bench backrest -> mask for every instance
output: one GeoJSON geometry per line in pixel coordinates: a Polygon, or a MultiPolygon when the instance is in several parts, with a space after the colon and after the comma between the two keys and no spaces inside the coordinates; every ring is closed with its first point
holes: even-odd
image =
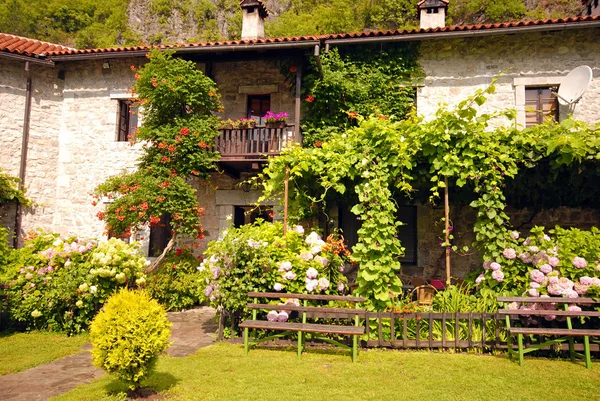
{"type": "Polygon", "coordinates": [[[362,297],[348,296],[324,295],[309,294],[279,293],[255,292],[249,292],[248,295],[249,298],[260,298],[279,299],[283,298],[288,299],[311,300],[322,301],[334,301],[357,302],[363,302],[366,300],[362,297]]]}
{"type": "Polygon", "coordinates": [[[600,304],[600,301],[595,300],[591,298],[572,298],[550,297],[497,297],[497,302],[507,302],[530,303],[546,303],[569,304],[574,304],[587,305],[600,304]]]}

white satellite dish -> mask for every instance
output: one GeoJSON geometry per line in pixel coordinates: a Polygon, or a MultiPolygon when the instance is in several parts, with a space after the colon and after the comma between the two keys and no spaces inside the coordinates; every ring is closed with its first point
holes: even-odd
{"type": "Polygon", "coordinates": [[[582,65],[570,71],[564,79],[558,90],[557,96],[558,100],[561,105],[573,105],[579,101],[587,89],[592,79],[592,69],[588,66],[582,65]]]}

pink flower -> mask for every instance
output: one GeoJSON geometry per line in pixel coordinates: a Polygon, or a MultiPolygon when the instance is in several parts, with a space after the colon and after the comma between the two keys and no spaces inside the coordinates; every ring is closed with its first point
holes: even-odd
{"type": "Polygon", "coordinates": [[[289,298],[291,299],[287,299],[284,304],[287,305],[291,305],[300,306],[300,300],[295,298],[289,298]]]}
{"type": "Polygon", "coordinates": [[[533,288],[529,290],[529,296],[534,297],[539,297],[540,294],[538,293],[540,292],[536,291],[538,290],[533,288]]]}
{"type": "Polygon", "coordinates": [[[289,314],[285,311],[280,311],[277,315],[277,319],[275,319],[279,322],[285,322],[288,320],[289,316],[289,314]]]}
{"type": "Polygon", "coordinates": [[[503,251],[503,256],[508,259],[511,260],[512,260],[516,258],[516,252],[515,250],[511,248],[508,248],[503,251]]]}
{"type": "Polygon", "coordinates": [[[309,279],[307,278],[305,282],[306,282],[306,290],[310,292],[315,291],[318,285],[318,280],[313,279],[309,279]]]}
{"type": "Polygon", "coordinates": [[[283,285],[280,283],[275,283],[273,287],[274,290],[278,292],[282,290],[283,289],[283,285]]]}
{"type": "Polygon", "coordinates": [[[559,296],[563,294],[564,293],[564,289],[557,283],[552,283],[547,286],[547,290],[549,294],[555,296],[559,296]]]}
{"type": "Polygon", "coordinates": [[[530,288],[535,289],[539,288],[540,286],[540,284],[536,282],[530,282],[530,288]]]}
{"type": "Polygon", "coordinates": [[[517,240],[518,239],[520,235],[519,236],[519,232],[515,231],[512,231],[510,234],[511,238],[515,240],[517,240]]]}
{"type": "Polygon", "coordinates": [[[323,277],[318,280],[318,286],[321,291],[326,290],[328,289],[330,284],[329,280],[323,277]]]}
{"type": "Polygon", "coordinates": [[[496,262],[492,262],[490,265],[490,268],[494,271],[499,271],[501,269],[501,265],[496,262]]]}
{"type": "Polygon", "coordinates": [[[582,311],[581,307],[580,307],[576,305],[569,305],[568,308],[569,311],[581,312],[582,311]]]}
{"type": "Polygon", "coordinates": [[[305,231],[304,232],[304,228],[300,225],[296,225],[293,229],[293,231],[294,231],[302,235],[303,235],[305,231]]]}
{"type": "Polygon", "coordinates": [[[588,285],[583,284],[580,282],[575,282],[574,285],[574,289],[577,293],[579,295],[584,295],[586,294],[589,287],[588,285]]]}
{"type": "Polygon", "coordinates": [[[277,321],[279,315],[277,311],[271,310],[273,311],[268,312],[267,316],[267,320],[271,322],[277,321]]]}
{"type": "Polygon", "coordinates": [[[290,271],[286,273],[285,273],[283,277],[284,279],[288,280],[292,280],[296,278],[296,274],[294,272],[290,271]]]}
{"type": "Polygon", "coordinates": [[[549,279],[549,283],[552,284],[558,284],[559,282],[559,278],[556,276],[550,276],[549,279]]]}
{"type": "Polygon", "coordinates": [[[286,271],[290,271],[292,268],[292,264],[290,263],[292,262],[286,261],[279,263],[279,267],[278,271],[282,272],[286,271]]]}
{"type": "Polygon", "coordinates": [[[204,291],[204,295],[207,297],[210,297],[213,291],[213,287],[209,285],[209,286],[206,287],[204,291]]]}
{"type": "Polygon", "coordinates": [[[340,292],[343,292],[345,290],[345,286],[343,282],[339,281],[341,282],[338,282],[337,290],[340,292]]]}
{"type": "Polygon", "coordinates": [[[593,280],[592,281],[591,285],[594,286],[600,286],[600,278],[596,277],[595,277],[591,279],[593,280]]]}
{"type": "Polygon", "coordinates": [[[531,262],[531,258],[529,254],[525,252],[520,254],[519,253],[518,258],[524,263],[529,263],[531,262]]]}
{"type": "Polygon", "coordinates": [[[316,256],[315,255],[314,260],[318,262],[324,267],[325,267],[329,264],[329,260],[326,257],[316,256]]]}
{"type": "Polygon", "coordinates": [[[309,261],[313,258],[313,254],[311,252],[307,251],[302,251],[299,256],[300,259],[304,261],[309,261]]]}
{"type": "Polygon", "coordinates": [[[313,279],[317,278],[318,274],[318,272],[314,267],[313,269],[312,267],[308,269],[306,273],[306,277],[309,279],[313,279]]]}
{"type": "Polygon", "coordinates": [[[551,265],[547,264],[543,264],[539,269],[542,273],[547,274],[551,273],[552,271],[553,270],[551,265]]]}
{"type": "Polygon", "coordinates": [[[484,279],[485,281],[485,277],[483,273],[482,273],[476,278],[475,282],[478,286],[484,279]]]}
{"type": "Polygon", "coordinates": [[[555,257],[550,257],[548,261],[548,262],[552,267],[556,267],[559,263],[560,262],[559,258],[555,257]]]}
{"type": "Polygon", "coordinates": [[[587,276],[582,276],[579,280],[580,283],[584,285],[592,285],[593,279],[591,277],[587,276]]]}
{"type": "Polygon", "coordinates": [[[579,296],[579,295],[576,291],[572,290],[568,290],[565,292],[565,296],[568,298],[578,298],[579,296]]]}
{"type": "Polygon", "coordinates": [[[540,271],[536,269],[535,269],[530,272],[530,278],[534,281],[538,283],[542,283],[545,277],[543,273],[540,271]]]}
{"type": "Polygon", "coordinates": [[[500,282],[502,282],[504,279],[504,274],[501,270],[497,270],[492,272],[492,278],[497,281],[500,282]]]}
{"type": "Polygon", "coordinates": [[[587,262],[584,258],[580,257],[575,257],[573,260],[572,264],[577,268],[582,269],[586,267],[587,266],[587,262]]]}
{"type": "Polygon", "coordinates": [[[484,262],[483,264],[483,268],[486,270],[488,270],[490,267],[491,262],[487,261],[489,262],[484,262]]]}

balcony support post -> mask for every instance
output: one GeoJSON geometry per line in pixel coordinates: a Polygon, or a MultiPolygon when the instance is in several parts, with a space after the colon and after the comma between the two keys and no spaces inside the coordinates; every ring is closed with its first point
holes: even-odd
{"type": "Polygon", "coordinates": [[[296,142],[301,142],[300,124],[301,114],[301,96],[302,74],[302,60],[298,60],[298,65],[296,69],[296,82],[295,105],[295,116],[294,121],[295,125],[294,140],[296,142]]]}

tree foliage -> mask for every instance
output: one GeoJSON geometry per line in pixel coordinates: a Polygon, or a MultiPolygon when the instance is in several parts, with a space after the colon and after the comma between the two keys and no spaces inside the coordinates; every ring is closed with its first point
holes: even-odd
{"type": "Polygon", "coordinates": [[[0,205],[2,204],[16,202],[20,203],[26,206],[32,204],[31,200],[26,197],[26,192],[24,189],[20,191],[19,186],[20,180],[16,177],[14,177],[8,174],[1,169],[0,170],[0,205]]]}
{"type": "Polygon", "coordinates": [[[210,170],[214,169],[219,155],[211,150],[217,132],[217,118],[210,113],[221,108],[220,99],[215,84],[200,71],[193,62],[172,57],[172,52],[155,51],[149,55],[150,61],[136,73],[137,81],[132,93],[139,95],[134,100],[143,108],[144,124],[137,131],[132,141],[143,141],[143,151],[139,161],[139,169],[132,173],[124,173],[109,178],[96,189],[95,193],[98,198],[106,196],[115,200],[98,217],[106,222],[108,231],[115,235],[129,235],[135,230],[147,225],[158,225],[163,214],[171,215],[173,234],[184,233],[200,239],[204,236],[200,220],[203,210],[198,203],[196,192],[187,180],[192,177],[207,178],[210,170]]]}

